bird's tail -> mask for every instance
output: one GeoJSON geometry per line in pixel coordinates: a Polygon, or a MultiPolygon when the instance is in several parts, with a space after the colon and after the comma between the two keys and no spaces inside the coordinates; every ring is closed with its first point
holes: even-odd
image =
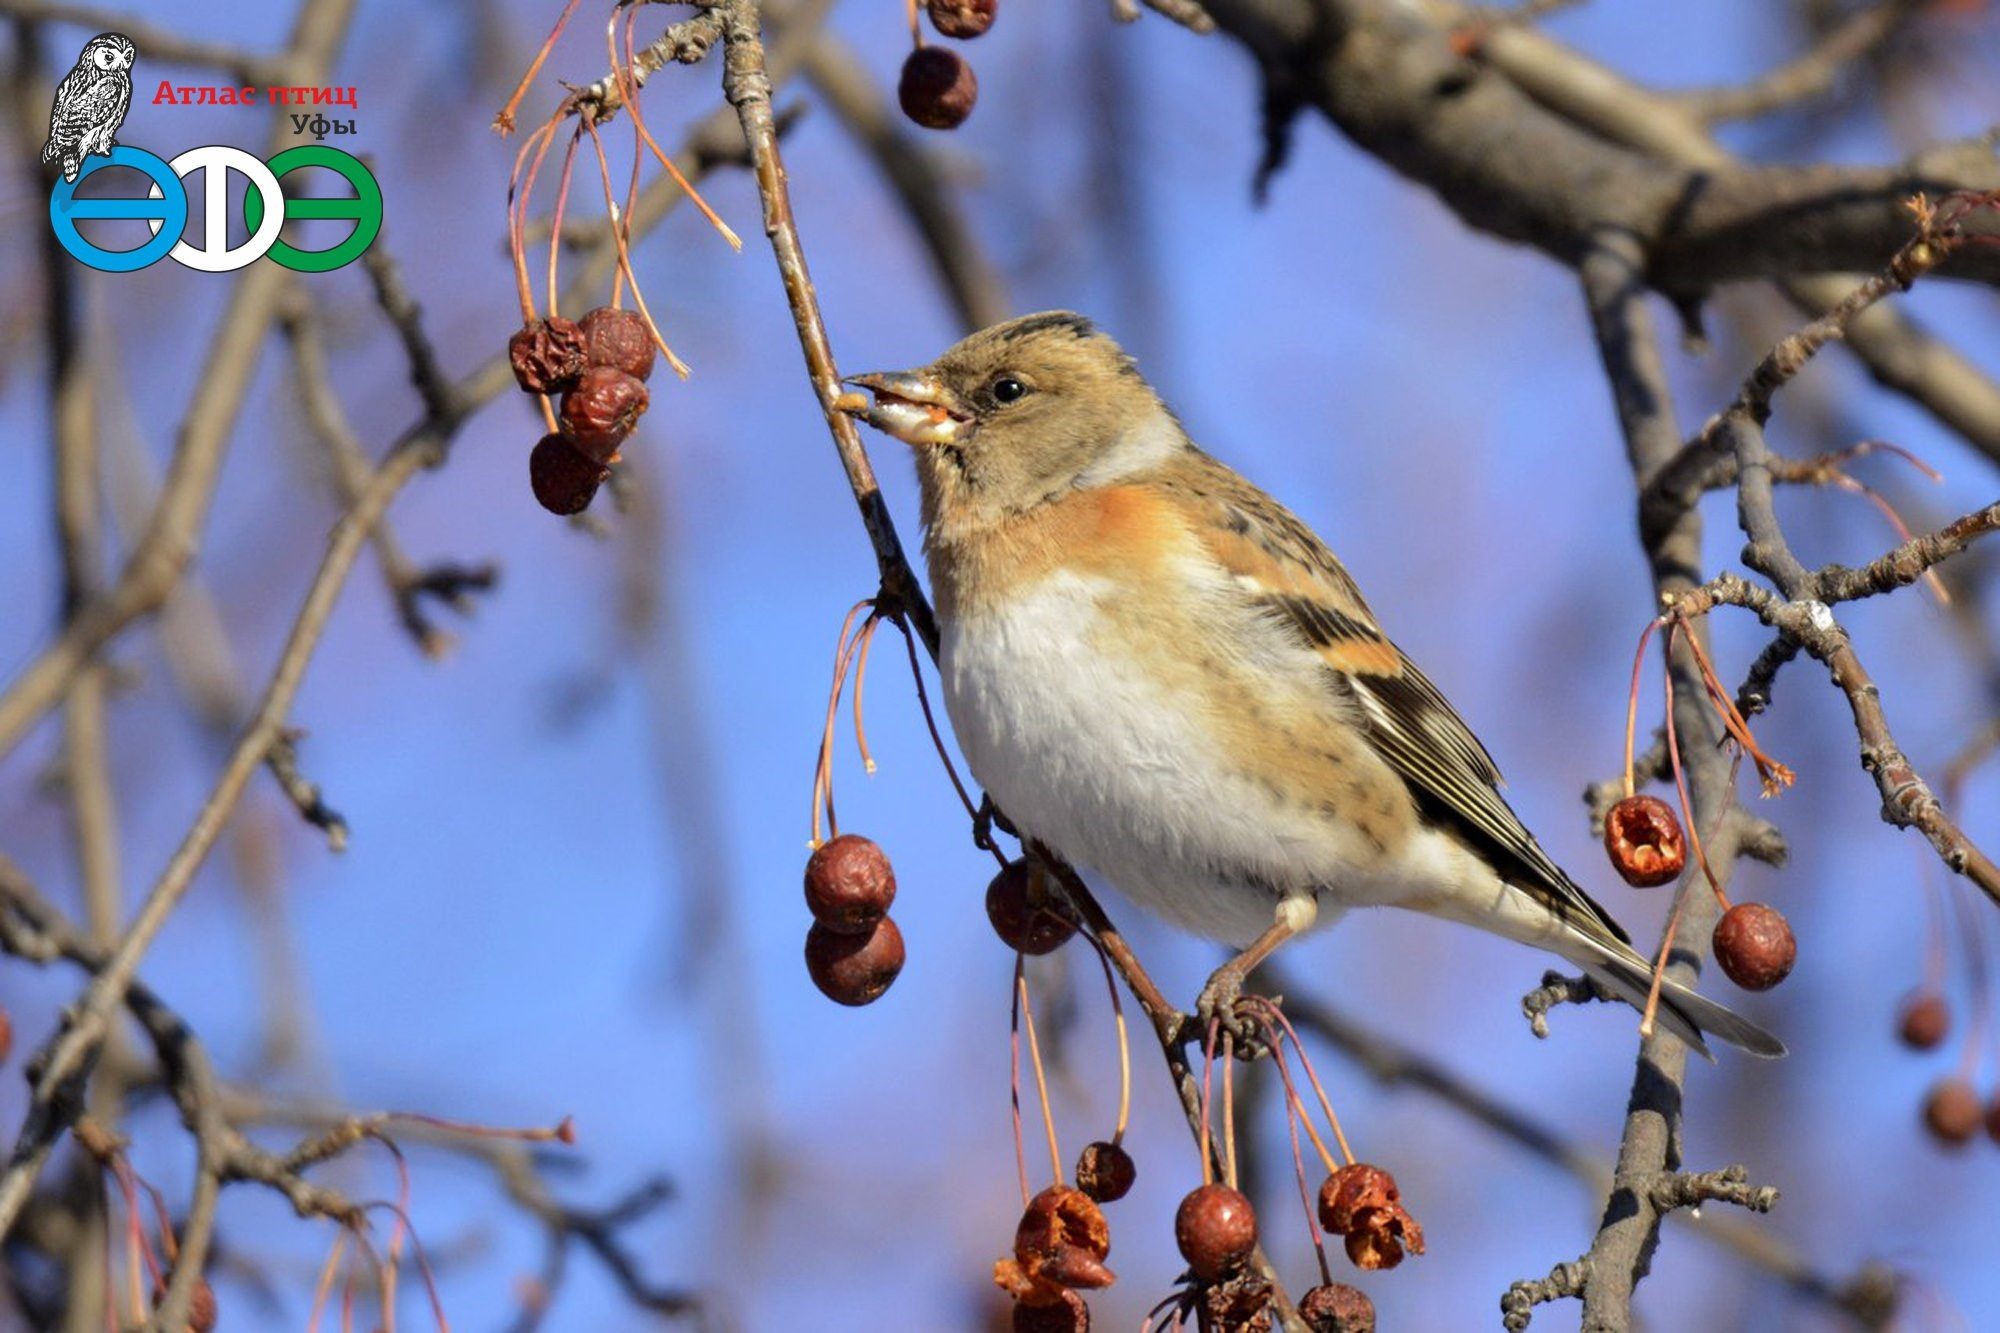
{"type": "MultiPolygon", "coordinates": [[[[1705,1057],[1714,1059],[1702,1038],[1705,1033],[1762,1058],[1784,1057],[1787,1048],[1777,1037],[1722,1005],[1669,979],[1662,982],[1656,1020],[1705,1057]]],[[[1560,952],[1606,988],[1641,1011],[1645,1010],[1652,979],[1652,965],[1628,946],[1599,940],[1573,930],[1558,948],[1560,952]]]]}

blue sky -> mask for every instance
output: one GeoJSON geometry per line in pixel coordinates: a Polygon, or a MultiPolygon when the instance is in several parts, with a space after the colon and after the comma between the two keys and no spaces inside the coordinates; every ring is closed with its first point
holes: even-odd
{"type": "MultiPolygon", "coordinates": [[[[636,251],[650,300],[696,377],[660,378],[633,453],[665,505],[658,561],[577,532],[534,507],[524,470],[537,425],[514,396],[475,417],[445,470],[416,479],[392,514],[418,558],[495,558],[504,576],[441,664],[411,650],[366,560],[342,601],[295,710],[307,770],[354,826],[351,850],[333,857],[259,784],[243,817],[275,824],[314,1040],[296,1089],[505,1125],[577,1116],[579,1169],[554,1180],[565,1199],[602,1204],[653,1172],[673,1178],[678,1198],[631,1237],[648,1272],[706,1289],[747,1328],[974,1327],[1017,1216],[1006,1086],[1009,957],[978,910],[988,873],[930,751],[896,647],[885,639],[869,679],[870,779],[843,739],[838,782],[843,826],[878,838],[896,862],[909,967],[879,1005],[841,1011],[814,993],[799,959],[810,774],[840,616],[873,588],[872,561],[804,378],[747,179],[724,173],[709,195],[747,240],[733,257],[693,215],[674,217],[636,251]],[[660,583],[663,633],[635,645],[617,627],[635,559],[660,583]],[[723,905],[691,931],[689,901],[723,905]]],[[[1313,120],[1261,211],[1248,198],[1258,141],[1253,71],[1240,51],[1153,19],[1116,29],[1094,5],[1038,12],[1016,3],[975,47],[983,103],[964,132],[938,138],[1017,309],[1079,307],[1124,339],[1199,440],[1294,507],[1340,551],[1397,638],[1455,700],[1511,776],[1510,797],[1547,846],[1642,937],[1666,903],[1610,882],[1576,796],[1617,764],[1631,645],[1649,610],[1621,449],[1571,275],[1533,254],[1480,237],[1313,120]],[[1135,191],[1119,224],[1104,224],[1088,130],[1107,103],[1135,191]]],[[[1792,839],[1790,869],[1743,868],[1743,892],[1782,906],[1802,940],[1798,972],[1766,997],[1724,996],[1784,1035],[1796,1054],[1778,1066],[1729,1057],[1691,1073],[1690,1165],[1744,1162],[1785,1196],[1767,1226],[1837,1277],[1872,1257],[1902,1265],[1924,1289],[1912,1326],[1983,1326],[2000,1306],[1985,1222],[2000,1195],[2000,1151],[1944,1157],[1921,1140],[1915,1104],[1947,1062],[1894,1047],[1892,1009],[1920,972],[1925,849],[1881,824],[1838,696],[1810,664],[1789,669],[1763,736],[1801,780],[1769,813],[1792,839]]],[[[484,129],[553,5],[362,6],[335,82],[360,88],[358,149],[372,154],[389,200],[386,232],[454,372],[498,350],[517,321],[501,230],[510,146],[484,129]]],[[[1630,1075],[1631,1017],[1609,1009],[1565,1012],[1537,1044],[1515,1008],[1544,961],[1518,948],[1419,920],[1362,916],[1290,952],[1290,974],[1610,1159],[1630,1075]]],[[[1417,1094],[1385,1093],[1332,1054],[1318,1060],[1361,1153],[1394,1168],[1431,1238],[1430,1255],[1363,1282],[1393,1329],[1490,1322],[1499,1292],[1584,1248],[1598,1200],[1417,1094]]],[[[233,442],[199,568],[250,680],[263,679],[335,514],[274,342],[233,442]]],[[[958,334],[909,224],[823,107],[787,143],[802,230],[844,369],[921,363],[958,334]]],[[[86,284],[94,320],[117,349],[105,415],[161,467],[228,280],[161,267],[86,284]]],[[[134,678],[112,713],[129,893],[157,874],[220,762],[179,701],[154,637],[139,632],[115,656],[134,678]]],[[[225,1074],[253,1073],[259,1024],[254,947],[230,859],[218,856],[155,949],[144,974],[207,1035],[225,1074]]],[[[1912,757],[1935,769],[1987,715],[1943,613],[1910,593],[1846,615],[1912,757]]],[[[414,1213],[425,1240],[448,1253],[444,1293],[456,1327],[499,1326],[541,1251],[479,1171],[428,1153],[415,1158],[414,1213]]],[[[0,406],[16,462],[0,508],[0,673],[30,660],[56,614],[40,364],[17,351],[0,406]]],[[[1785,48],[1755,8],[1706,0],[1666,13],[1599,0],[1554,30],[1644,80],[1683,85],[1743,76],[1785,48]]],[[[1176,1272],[1169,1217],[1197,1166],[1154,1056],[1136,1052],[1138,1190],[1111,1211],[1118,1286],[1096,1303],[1104,1327],[1132,1327],[1176,1272]]],[[[1841,439],[1892,438],[1947,474],[1932,488],[1880,460],[1861,465],[1921,526],[1991,499],[1991,467],[1828,353],[1799,392],[1838,394],[1841,439]]],[[[1815,1313],[1678,1227],[1640,1304],[1663,1327],[1817,1327],[1815,1313]]],[[[330,310],[336,377],[362,437],[379,447],[416,407],[356,271],[312,280],[330,310]]],[[[297,1327],[330,1232],[241,1187],[225,1207],[224,1242],[277,1275],[283,1309],[260,1314],[240,1285],[222,1291],[247,1326],[297,1327]]],[[[57,737],[46,727],[0,768],[0,843],[66,900],[75,892],[62,814],[40,785],[57,737]]],[[[1102,995],[1083,956],[1064,958],[1081,983],[1056,1105],[1066,1153],[1107,1131],[1117,1094],[1102,995]]],[[[162,68],[142,55],[126,140],[155,149],[263,138],[269,112],[150,106],[162,68]]],[[[1787,494],[1781,509],[1808,559],[1864,560],[1890,537],[1863,501],[1787,494]]],[[[275,46],[283,7],[160,0],[145,18],[187,33],[275,46]]],[[[1722,405],[1757,349],[1723,333],[1709,357],[1673,359],[1686,427],[1722,405]]],[[[640,1328],[593,1260],[576,1254],[551,1328],[640,1328]]],[[[648,123],[664,142],[717,100],[714,68],[666,72],[648,89],[648,123]]],[[[1991,294],[1933,290],[1911,302],[1998,370],[1991,294]]],[[[1170,991],[1191,997],[1214,955],[1112,905],[1170,991]]],[[[843,5],[832,25],[889,84],[901,54],[897,7],[843,5]]],[[[41,1041],[69,988],[9,966],[0,987],[24,1046],[41,1041]]],[[[28,292],[40,200],[10,196],[9,290],[28,292]]],[[[1993,120],[1992,94],[1960,74],[1931,99],[1950,128],[1993,120]]],[[[912,476],[894,444],[870,440],[906,542],[916,539],[912,476]]],[[[558,48],[547,77],[595,79],[603,56],[593,20],[558,48]]],[[[186,1187],[186,1147],[154,1122],[140,1165],[166,1188],[186,1187]]],[[[1305,1285],[1304,1230],[1275,1208],[1266,1217],[1281,1264],[1305,1285]]],[[[1737,676],[1762,642],[1748,625],[1717,622],[1723,674],[1737,676]]],[[[1975,837],[1996,827],[1991,775],[1972,781],[1962,821],[1975,837]]],[[[1710,563],[1736,559],[1728,501],[1711,501],[1710,563]]],[[[1797,452],[1825,442],[1781,401],[1774,437],[1797,452]]],[[[1893,145],[1856,131],[1829,151],[1880,159],[1893,145]]],[[[385,1196],[392,1177],[371,1162],[343,1182],[385,1196]]],[[[20,1082],[0,1082],[0,1124],[19,1115],[20,1082]]]]}

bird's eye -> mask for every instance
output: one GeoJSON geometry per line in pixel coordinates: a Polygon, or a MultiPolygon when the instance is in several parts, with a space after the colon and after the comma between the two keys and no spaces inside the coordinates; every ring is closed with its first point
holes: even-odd
{"type": "Polygon", "coordinates": [[[1028,395],[1029,388],[1021,379],[1004,374],[992,383],[990,390],[995,401],[1003,405],[1015,402],[1028,395]]]}

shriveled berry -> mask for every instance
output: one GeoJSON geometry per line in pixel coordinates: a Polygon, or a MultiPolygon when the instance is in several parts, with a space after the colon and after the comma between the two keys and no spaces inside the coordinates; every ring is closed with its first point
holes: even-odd
{"type": "Polygon", "coordinates": [[[977,80],[969,64],[956,53],[939,47],[920,47],[912,52],[903,65],[898,86],[899,104],[908,119],[927,128],[945,130],[957,128],[971,115],[977,98],[977,80]]]}
{"type": "Polygon", "coordinates": [[[1400,1191],[1391,1173],[1371,1164],[1355,1162],[1341,1168],[1327,1177],[1319,1192],[1317,1212],[1320,1224],[1330,1234],[1345,1235],[1357,1228],[1363,1210],[1400,1205],[1400,1191]]]}
{"type": "Polygon", "coordinates": [[[969,39],[982,35],[990,29],[996,16],[997,0],[928,0],[927,11],[931,24],[941,35],[956,39],[969,39]]]}
{"type": "Polygon", "coordinates": [[[986,896],[986,912],[995,931],[1010,948],[1036,957],[1056,950],[1076,932],[1074,923],[1047,904],[1040,881],[1042,872],[1024,857],[1007,864],[990,883],[986,896]]]}
{"type": "Polygon", "coordinates": [[[1227,1186],[1216,1182],[1194,1190],[1183,1199],[1176,1214],[1175,1231],[1178,1248],[1197,1278],[1212,1281],[1244,1263],[1257,1243],[1258,1231],[1253,1205],[1245,1195],[1227,1186]]]}
{"type": "Polygon", "coordinates": [[[1045,1189],[1032,1198],[1016,1229],[1014,1257],[1026,1269],[1068,1288],[1092,1289],[1111,1286],[1116,1278],[1103,1264],[1110,1248],[1110,1228],[1096,1202],[1078,1189],[1059,1184],[1045,1189]]]}
{"type": "Polygon", "coordinates": [[[1062,1289],[1058,1299],[1046,1304],[1032,1304],[1017,1301],[1013,1308],[1011,1326],[1014,1333],[1087,1333],[1091,1326],[1089,1310],[1082,1297],[1074,1290],[1062,1289]]]}
{"type": "Polygon", "coordinates": [[[1271,1304],[1272,1286],[1262,1275],[1246,1268],[1232,1273],[1220,1281],[1205,1283],[1200,1290],[1196,1326],[1228,1333],[1271,1333],[1273,1322],[1271,1304]]]}
{"type": "Polygon", "coordinates": [[[1390,1172],[1366,1163],[1352,1163],[1331,1174],[1321,1187],[1318,1204],[1319,1222],[1330,1233],[1345,1236],[1347,1253],[1356,1266],[1366,1269],[1391,1268],[1402,1262],[1405,1247],[1420,1255],[1425,1249],[1422,1228],[1404,1207],[1397,1184],[1390,1172]]]}
{"type": "Polygon", "coordinates": [[[1654,887],[1677,879],[1686,865],[1686,843],[1682,828],[1671,806],[1651,795],[1633,795],[1620,800],[1607,814],[1603,841],[1611,863],[1625,881],[1635,887],[1654,887]]]}
{"type": "Polygon", "coordinates": [[[534,448],[529,459],[531,488],[538,502],[552,513],[565,516],[578,513],[587,508],[604,479],[609,476],[609,469],[580,452],[569,438],[559,433],[543,436],[534,448]]]}
{"type": "Polygon", "coordinates": [[[1130,1155],[1118,1144],[1107,1141],[1096,1141],[1086,1146],[1080,1155],[1075,1169],[1076,1187],[1098,1203],[1117,1201],[1129,1192],[1136,1179],[1136,1167],[1130,1155]]]}
{"type": "Polygon", "coordinates": [[[1981,1128],[1983,1111],[1977,1094],[1969,1082],[1961,1078],[1948,1077],[1935,1084],[1927,1095],[1923,1108],[1924,1121],[1932,1136],[1942,1143],[1953,1147],[1966,1145],[1981,1128]]]}
{"type": "Polygon", "coordinates": [[[1327,1283],[1309,1289],[1300,1300],[1297,1307],[1301,1318],[1314,1333],[1375,1333],[1376,1316],[1372,1301],[1363,1291],[1343,1283],[1327,1283]]]}
{"type": "Polygon", "coordinates": [[[1904,1045],[1916,1050],[1931,1050],[1942,1044],[1949,1032],[1950,1024],[1949,1010],[1944,997],[1932,991],[1922,991],[1907,999],[1898,1016],[1898,1036],[1904,1045]]]}
{"type": "Polygon", "coordinates": [[[574,382],[585,366],[585,341],[578,324],[559,316],[547,316],[528,323],[510,337],[508,345],[509,362],[519,386],[526,392],[542,394],[561,392],[574,382]]]}
{"type": "Polygon", "coordinates": [[[839,934],[868,935],[887,913],[896,895],[896,882],[890,862],[878,844],[860,835],[844,834],[825,843],[812,853],[804,874],[804,889],[807,905],[818,924],[839,934]]]}
{"type": "Polygon", "coordinates": [[[611,366],[592,366],[583,371],[577,382],[562,398],[559,415],[563,431],[583,454],[599,463],[609,463],[649,405],[649,394],[641,380],[611,366]]]}
{"type": "Polygon", "coordinates": [[[584,344],[584,358],[586,366],[615,368],[644,382],[649,376],[655,365],[656,347],[643,317],[633,310],[599,307],[587,313],[578,325],[584,344]]]}
{"type": "Polygon", "coordinates": [[[905,962],[905,946],[899,929],[891,917],[883,916],[868,936],[841,934],[816,923],[807,934],[804,956],[810,977],[821,992],[838,1003],[850,1006],[864,1006],[877,1000],[894,982],[905,962]]]}
{"type": "Polygon", "coordinates": [[[1737,986],[1756,991],[1767,990],[1785,980],[1796,962],[1796,943],[1786,919],[1775,909],[1763,903],[1741,903],[1730,908],[1716,925],[1712,938],[1712,950],[1723,971],[1737,986]]]}

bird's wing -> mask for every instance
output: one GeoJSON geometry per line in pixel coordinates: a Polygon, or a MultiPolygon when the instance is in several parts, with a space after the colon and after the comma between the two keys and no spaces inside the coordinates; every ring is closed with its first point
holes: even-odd
{"type": "Polygon", "coordinates": [[[1322,541],[1300,520],[1221,464],[1197,453],[1182,472],[1188,502],[1204,510],[1210,552],[1234,577],[1241,589],[1292,630],[1329,665],[1335,694],[1349,701],[1367,739],[1410,788],[1425,816],[1458,832],[1507,882],[1533,895],[1587,934],[1625,943],[1626,933],[1553,862],[1500,795],[1501,774],[1491,756],[1436,686],[1382,631],[1353,579],[1322,541]]]}

